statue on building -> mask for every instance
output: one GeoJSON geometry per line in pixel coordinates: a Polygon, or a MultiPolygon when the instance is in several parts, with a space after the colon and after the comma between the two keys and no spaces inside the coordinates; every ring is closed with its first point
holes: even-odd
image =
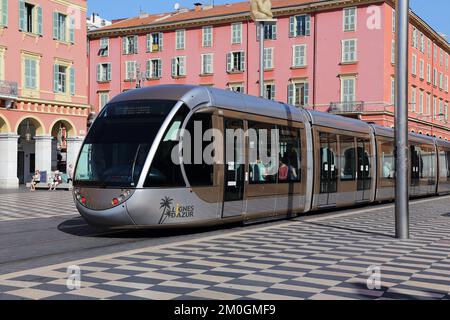
{"type": "Polygon", "coordinates": [[[273,19],[272,9],[272,5],[271,0],[250,0],[251,12],[252,18],[255,20],[269,20],[273,19]]]}

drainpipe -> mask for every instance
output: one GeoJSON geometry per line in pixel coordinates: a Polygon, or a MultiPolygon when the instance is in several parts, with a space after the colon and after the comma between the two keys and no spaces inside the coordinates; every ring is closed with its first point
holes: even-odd
{"type": "Polygon", "coordinates": [[[314,41],[313,50],[313,100],[313,110],[315,110],[316,100],[316,72],[317,52],[317,13],[315,13],[314,16],[314,22],[313,27],[314,25],[314,30],[313,43],[314,41]]]}

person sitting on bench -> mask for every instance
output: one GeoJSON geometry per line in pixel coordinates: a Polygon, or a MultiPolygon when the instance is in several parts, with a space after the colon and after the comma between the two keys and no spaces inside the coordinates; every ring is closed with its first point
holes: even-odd
{"type": "Polygon", "coordinates": [[[50,185],[49,191],[53,190],[54,191],[56,190],[57,186],[61,184],[62,183],[62,179],[59,171],[57,171],[59,170],[55,171],[54,176],[50,185]]]}

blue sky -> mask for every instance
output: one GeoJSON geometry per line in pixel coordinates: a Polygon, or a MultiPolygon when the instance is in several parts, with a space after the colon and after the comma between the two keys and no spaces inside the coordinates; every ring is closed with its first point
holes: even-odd
{"type": "MultiPolygon", "coordinates": [[[[211,3],[213,0],[126,0],[88,0],[88,5],[89,13],[95,12],[100,14],[103,18],[112,19],[129,17],[138,15],[140,8],[144,11],[150,13],[156,13],[172,11],[175,3],[178,2],[183,6],[192,8],[194,2],[211,3]]],[[[423,19],[437,31],[447,35],[450,40],[450,24],[448,15],[450,11],[450,0],[410,0],[411,8],[423,19]]],[[[215,0],[215,4],[222,4],[226,3],[239,2],[244,0],[215,0]]]]}

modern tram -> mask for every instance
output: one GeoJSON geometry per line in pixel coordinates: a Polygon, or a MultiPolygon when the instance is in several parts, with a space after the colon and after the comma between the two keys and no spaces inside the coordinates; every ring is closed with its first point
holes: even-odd
{"type": "MultiPolygon", "coordinates": [[[[394,130],[335,115],[295,107],[282,103],[215,88],[185,85],[162,85],[127,91],[113,98],[101,111],[88,132],[80,152],[75,170],[73,194],[77,209],[88,223],[98,227],[114,229],[190,227],[215,225],[236,222],[250,223],[268,220],[293,217],[311,211],[393,200],[395,173],[394,130]],[[258,135],[251,142],[246,135],[241,143],[233,143],[236,137],[226,134],[231,130],[246,132],[251,129],[279,132],[276,140],[266,137],[266,144],[278,143],[279,169],[265,171],[260,158],[250,157],[253,151],[260,152],[262,136],[258,135]],[[182,130],[201,137],[199,146],[179,138],[182,130]],[[212,144],[213,156],[224,160],[211,163],[202,160],[202,153],[212,144]],[[179,161],[173,161],[173,150],[186,143],[179,161]],[[222,134],[223,142],[218,138],[206,139],[211,129],[222,134]],[[231,143],[234,147],[231,158],[222,149],[231,143]],[[185,161],[188,156],[201,161],[185,161]]],[[[450,142],[415,134],[409,134],[410,180],[410,197],[418,197],[450,193],[450,142]]]]}

